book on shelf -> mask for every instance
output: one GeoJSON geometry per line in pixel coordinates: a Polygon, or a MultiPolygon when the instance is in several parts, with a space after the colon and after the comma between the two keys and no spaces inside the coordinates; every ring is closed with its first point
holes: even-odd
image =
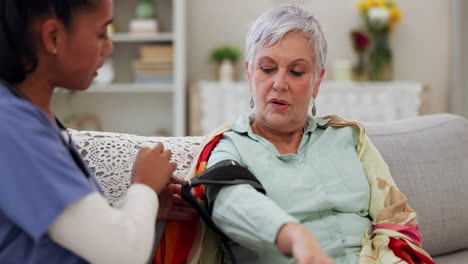
{"type": "Polygon", "coordinates": [[[172,71],[164,71],[146,70],[140,70],[138,71],[134,71],[135,75],[139,75],[154,76],[161,76],[165,77],[167,76],[171,76],[173,75],[172,71]]]}
{"type": "Polygon", "coordinates": [[[140,69],[147,70],[149,69],[154,70],[152,69],[161,70],[172,70],[173,68],[173,63],[171,62],[161,62],[149,61],[139,60],[135,60],[133,63],[134,70],[135,69],[140,69]]]}
{"type": "Polygon", "coordinates": [[[141,83],[162,82],[172,82],[173,78],[173,45],[142,45],[139,50],[140,52],[140,59],[133,61],[133,70],[135,78],[135,82],[141,83]]]}
{"type": "Polygon", "coordinates": [[[140,52],[140,58],[142,61],[155,62],[161,62],[172,63],[173,61],[173,46],[171,45],[142,45],[139,50],[140,52]]]}
{"type": "Polygon", "coordinates": [[[173,74],[172,64],[165,64],[151,63],[147,63],[140,61],[134,61],[133,66],[133,70],[136,76],[137,75],[145,75],[166,76],[172,76],[173,74]]]}
{"type": "Polygon", "coordinates": [[[173,77],[171,76],[163,76],[145,75],[135,75],[135,83],[172,83],[173,81],[173,77]]]}

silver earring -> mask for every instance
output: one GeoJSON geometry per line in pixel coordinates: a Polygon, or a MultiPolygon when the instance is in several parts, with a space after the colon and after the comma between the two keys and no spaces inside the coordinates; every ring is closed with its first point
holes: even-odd
{"type": "Polygon", "coordinates": [[[253,95],[252,97],[251,95],[250,102],[250,108],[253,109],[254,107],[253,95]]]}
{"type": "Polygon", "coordinates": [[[316,109],[315,98],[312,98],[312,103],[313,103],[311,112],[313,117],[314,116],[316,115],[316,109]]]}

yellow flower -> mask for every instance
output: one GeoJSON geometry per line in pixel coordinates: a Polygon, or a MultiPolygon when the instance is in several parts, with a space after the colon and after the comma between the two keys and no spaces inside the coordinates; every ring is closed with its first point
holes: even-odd
{"type": "Polygon", "coordinates": [[[389,10],[390,12],[390,17],[388,25],[389,27],[390,32],[392,32],[395,26],[401,19],[402,15],[399,9],[395,7],[389,10]]]}
{"type": "Polygon", "coordinates": [[[389,9],[390,15],[390,21],[395,21],[395,23],[401,20],[402,15],[400,10],[398,8],[394,7],[389,9]]]}
{"type": "Polygon", "coordinates": [[[391,1],[387,1],[387,3],[386,3],[388,8],[396,8],[396,4],[395,0],[389,0],[391,1]]]}
{"type": "Polygon", "coordinates": [[[368,15],[369,9],[374,8],[384,8],[388,10],[388,20],[386,25],[383,25],[389,28],[390,33],[397,23],[401,20],[402,16],[400,9],[398,8],[395,0],[361,0],[356,3],[357,10],[358,9],[363,17],[367,17],[368,15]]]}
{"type": "Polygon", "coordinates": [[[367,0],[366,3],[366,5],[367,9],[373,7],[376,2],[373,0],[367,0]]]}
{"type": "Polygon", "coordinates": [[[375,5],[379,7],[385,7],[386,5],[386,1],[384,0],[379,0],[375,2],[375,5]]]}
{"type": "Polygon", "coordinates": [[[365,14],[367,10],[367,6],[365,1],[361,1],[356,4],[356,5],[358,9],[361,13],[365,14]]]}

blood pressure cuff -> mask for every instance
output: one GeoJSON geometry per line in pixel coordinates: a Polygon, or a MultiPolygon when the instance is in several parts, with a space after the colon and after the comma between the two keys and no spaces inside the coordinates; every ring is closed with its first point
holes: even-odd
{"type": "Polygon", "coordinates": [[[216,226],[211,217],[211,210],[217,194],[222,187],[230,185],[245,184],[249,184],[261,193],[266,194],[265,190],[257,178],[247,169],[234,160],[224,160],[207,169],[193,178],[187,181],[182,181],[174,179],[171,181],[182,185],[181,191],[181,195],[183,199],[192,205],[203,219],[209,228],[223,237],[226,238],[223,232],[216,226]],[[204,185],[206,190],[208,189],[209,193],[205,195],[207,198],[207,207],[203,206],[191,193],[191,189],[200,185],[204,185]]]}

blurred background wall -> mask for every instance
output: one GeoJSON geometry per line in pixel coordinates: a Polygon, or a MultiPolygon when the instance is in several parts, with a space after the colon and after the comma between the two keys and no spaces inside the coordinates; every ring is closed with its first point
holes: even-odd
{"type": "MultiPolygon", "coordinates": [[[[303,0],[297,1],[275,0],[187,0],[187,56],[188,81],[209,80],[215,79],[214,65],[210,64],[208,59],[210,50],[216,46],[224,44],[236,45],[243,49],[245,37],[249,23],[265,11],[273,7],[291,3],[298,3],[312,11],[322,24],[329,46],[327,62],[327,71],[326,79],[333,79],[333,66],[336,61],[344,59],[353,61],[355,57],[351,44],[349,35],[351,30],[361,26],[361,18],[355,5],[358,0],[303,0]]],[[[407,1],[396,1],[403,15],[402,19],[391,36],[391,43],[393,52],[394,74],[395,80],[409,80],[421,82],[429,88],[427,113],[447,112],[451,110],[451,56],[451,36],[452,32],[451,17],[453,1],[437,0],[405,0],[407,1]]],[[[238,63],[238,68],[240,79],[244,79],[243,63],[238,63]]],[[[468,3],[462,3],[463,7],[468,7],[468,3]]],[[[468,15],[462,19],[468,20],[468,15]]]]}

